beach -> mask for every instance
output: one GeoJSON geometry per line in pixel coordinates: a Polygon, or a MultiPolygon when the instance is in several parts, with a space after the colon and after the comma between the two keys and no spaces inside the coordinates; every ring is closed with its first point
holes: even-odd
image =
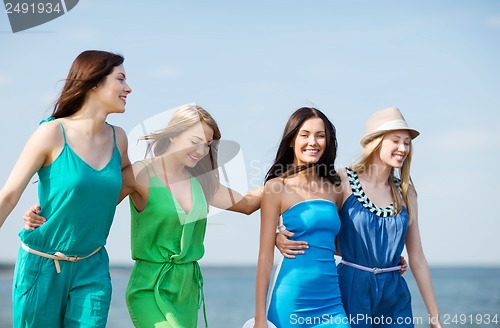
{"type": "MultiPolygon", "coordinates": [[[[500,327],[500,267],[471,268],[467,267],[439,267],[430,269],[444,327],[500,327]]],[[[218,328],[240,328],[246,320],[253,316],[254,305],[255,267],[207,266],[202,266],[206,309],[209,327],[218,328]]],[[[109,328],[124,328],[133,327],[128,315],[125,302],[125,292],[131,267],[121,267],[117,266],[111,268],[111,272],[113,287],[113,294],[108,323],[109,328]]],[[[11,289],[13,270],[11,265],[2,265],[0,269],[0,328],[12,327],[11,289]]],[[[428,327],[426,310],[411,272],[408,271],[404,276],[412,293],[412,303],[415,323],[415,327],[428,327]]],[[[204,327],[203,314],[200,310],[200,318],[198,327],[204,327]]]]}

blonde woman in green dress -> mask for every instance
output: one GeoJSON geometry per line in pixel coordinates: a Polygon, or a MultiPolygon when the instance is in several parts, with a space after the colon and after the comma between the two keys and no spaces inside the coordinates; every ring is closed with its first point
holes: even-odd
{"type": "Polygon", "coordinates": [[[128,172],[124,172],[124,186],[121,197],[130,194],[131,222],[131,237],[132,257],[135,263],[129,282],[126,295],[128,309],[135,327],[168,327],[197,328],[198,311],[202,304],[204,312],[203,281],[198,262],[204,255],[204,237],[206,229],[208,205],[248,214],[252,213],[260,207],[262,188],[258,188],[244,196],[220,184],[218,175],[217,144],[221,137],[217,124],[210,114],[200,107],[193,105],[184,105],[177,110],[165,129],[145,136],[155,157],[142,161],[136,162],[128,172]]]}

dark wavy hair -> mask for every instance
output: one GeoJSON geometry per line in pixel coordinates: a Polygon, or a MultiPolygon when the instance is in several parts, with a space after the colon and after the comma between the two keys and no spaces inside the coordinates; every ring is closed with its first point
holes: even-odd
{"type": "Polygon", "coordinates": [[[337,148],[336,129],[330,120],[318,109],[311,107],[302,107],[294,112],[289,118],[284,130],[274,163],[266,174],[265,181],[278,177],[285,178],[309,168],[314,168],[318,176],[325,178],[331,183],[338,186],[341,180],[334,167],[334,163],[337,155],[337,148]],[[301,126],[309,119],[317,117],[323,120],[325,126],[326,142],[326,148],[323,154],[317,163],[297,166],[293,164],[295,156],[294,148],[289,146],[293,144],[301,126]]]}
{"type": "Polygon", "coordinates": [[[104,51],[93,50],[89,50],[83,52],[76,57],[65,80],[65,84],[58,99],[55,104],[53,112],[51,116],[55,118],[69,117],[82,108],[87,93],[94,87],[98,85],[113,71],[114,67],[122,65],[124,61],[124,57],[120,55],[104,51]]]}

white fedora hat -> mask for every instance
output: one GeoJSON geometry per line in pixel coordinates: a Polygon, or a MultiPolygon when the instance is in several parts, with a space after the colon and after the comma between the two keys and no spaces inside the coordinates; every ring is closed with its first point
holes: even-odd
{"type": "Polygon", "coordinates": [[[402,114],[398,108],[394,107],[390,107],[378,111],[371,115],[368,120],[366,124],[366,134],[361,138],[360,143],[364,147],[372,140],[377,137],[391,131],[400,130],[406,130],[410,133],[410,137],[413,139],[417,137],[420,133],[420,132],[416,130],[409,127],[408,126],[402,114]]]}
{"type": "MultiPolygon", "coordinates": [[[[253,317],[246,322],[245,323],[242,328],[253,328],[255,324],[255,321],[253,317]]],[[[268,328],[277,328],[272,322],[268,321],[267,320],[267,324],[268,328]]]]}

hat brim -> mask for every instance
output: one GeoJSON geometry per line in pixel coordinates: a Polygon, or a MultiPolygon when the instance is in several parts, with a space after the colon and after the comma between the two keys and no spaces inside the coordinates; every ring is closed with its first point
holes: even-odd
{"type": "Polygon", "coordinates": [[[420,132],[414,129],[401,127],[402,128],[393,129],[381,130],[370,133],[362,137],[360,141],[361,146],[365,147],[368,143],[377,137],[384,134],[388,132],[401,130],[405,130],[409,132],[412,140],[419,136],[420,132]]]}

